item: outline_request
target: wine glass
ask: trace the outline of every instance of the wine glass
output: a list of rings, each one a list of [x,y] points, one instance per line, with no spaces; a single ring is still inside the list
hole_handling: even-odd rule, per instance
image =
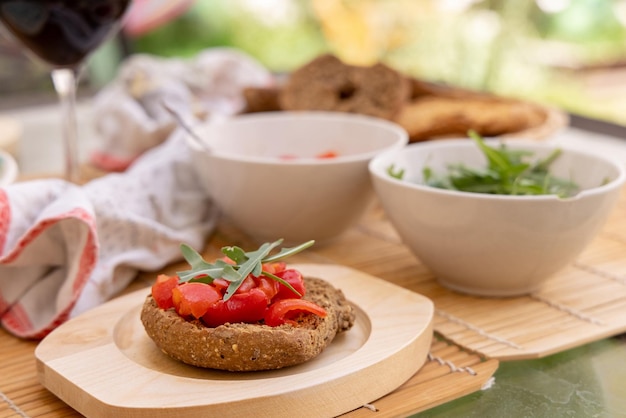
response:
[[[78,149],[77,126],[75,107],[77,81],[86,57],[119,29],[121,19],[132,0],[0,0],[0,20],[12,35],[16,38],[38,58],[44,61],[51,69],[51,77],[62,108],[64,145],[65,149],[65,178],[77,184],[80,180]]]

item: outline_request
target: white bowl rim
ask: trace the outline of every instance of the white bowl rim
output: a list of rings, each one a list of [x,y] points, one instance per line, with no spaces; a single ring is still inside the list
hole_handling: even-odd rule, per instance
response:
[[[451,138],[416,143],[412,143],[400,149],[389,150],[373,158],[367,166],[371,174],[383,180],[409,188],[441,195],[457,196],[464,198],[512,201],[516,200],[525,201],[570,201],[580,199],[586,196],[604,193],[620,187],[626,182],[626,165],[612,156],[591,151],[584,151],[561,143],[557,144],[525,139],[508,140],[504,141],[490,138],[484,140],[488,144],[497,144],[502,142],[517,149],[529,148],[542,149],[554,149],[558,148],[565,152],[599,159],[612,166],[617,170],[618,175],[609,182],[595,187],[584,189],[572,197],[561,198],[556,195],[501,195],[460,191],[438,188],[395,178],[389,175],[386,168],[381,166],[381,161],[389,158],[393,155],[408,152],[412,149],[421,148],[475,148],[476,144],[470,138]]]
[[[296,159],[287,159],[283,160],[276,157],[256,156],[244,156],[213,151],[210,157],[225,160],[262,164],[274,165],[278,163],[282,166],[309,166],[328,165],[370,160],[378,154],[405,146],[409,141],[407,131],[396,123],[383,119],[366,115],[343,112],[315,111],[273,111],[238,115],[213,122],[217,125],[227,123],[249,123],[258,120],[302,119],[325,120],[345,120],[351,122],[358,122],[387,130],[395,134],[396,140],[379,149],[367,152],[345,155],[340,155],[330,158],[300,157]],[[207,152],[186,133],[184,137],[191,148],[198,152]],[[206,125],[210,129],[210,122]]]
[[[12,183],[16,180],[18,173],[18,168],[17,163],[13,157],[8,153],[0,149],[0,160],[2,163],[0,166],[0,187],[6,186]]]

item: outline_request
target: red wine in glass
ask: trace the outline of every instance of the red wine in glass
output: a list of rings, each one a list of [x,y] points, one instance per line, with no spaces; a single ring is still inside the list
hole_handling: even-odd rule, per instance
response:
[[[60,99],[64,114],[64,131],[66,154],[66,179],[75,182],[79,181],[75,107],[76,81],[78,72],[86,57],[119,29],[120,22],[131,0],[0,0],[0,20],[12,35],[16,38],[37,57],[51,67],[53,83]]]

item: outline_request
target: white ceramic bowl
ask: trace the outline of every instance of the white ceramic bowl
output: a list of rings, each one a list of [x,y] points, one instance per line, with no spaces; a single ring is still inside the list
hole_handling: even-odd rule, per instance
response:
[[[13,157],[8,153],[0,150],[0,187],[8,185],[12,183],[16,180],[18,173],[18,169],[17,164]]]
[[[486,167],[485,159],[474,143],[468,139],[436,141],[415,144],[380,155],[371,161],[369,168],[377,194],[388,217],[405,243],[422,262],[434,273],[441,284],[454,290],[482,296],[512,296],[526,294],[537,290],[545,280],[574,260],[601,228],[615,204],[626,176],[623,164],[605,157],[561,147],[562,153],[550,170],[553,175],[576,181],[584,190],[574,197],[563,199],[553,196],[504,196],[442,190],[422,184],[422,170],[425,165],[445,174],[448,164],[463,163],[469,167]],[[536,157],[546,156],[555,148],[551,144],[523,141],[508,142],[510,149],[524,149],[534,152]],[[394,179],[385,172],[392,163],[397,168],[404,168],[406,172],[403,180]]]
[[[338,236],[359,219],[374,197],[368,170],[368,162],[380,152],[404,146],[409,141],[406,131],[394,123],[370,117],[344,113],[322,112],[271,112],[239,116],[219,122],[208,123],[199,127],[198,133],[212,149],[211,153],[204,151],[190,136],[187,143],[194,149],[193,158],[203,184],[224,215],[230,217],[238,227],[258,240],[271,241],[282,238],[288,243],[299,243],[312,239],[322,242]],[[322,159],[315,156],[329,151],[337,152],[338,157]]]

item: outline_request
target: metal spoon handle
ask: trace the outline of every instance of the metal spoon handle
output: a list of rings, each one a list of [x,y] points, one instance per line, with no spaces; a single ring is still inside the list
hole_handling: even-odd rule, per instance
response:
[[[209,146],[193,129],[184,119],[180,113],[176,110],[168,103],[164,100],[162,100],[162,105],[165,110],[176,120],[177,124],[181,127],[194,139],[196,143],[206,151],[212,154],[212,150]]]

